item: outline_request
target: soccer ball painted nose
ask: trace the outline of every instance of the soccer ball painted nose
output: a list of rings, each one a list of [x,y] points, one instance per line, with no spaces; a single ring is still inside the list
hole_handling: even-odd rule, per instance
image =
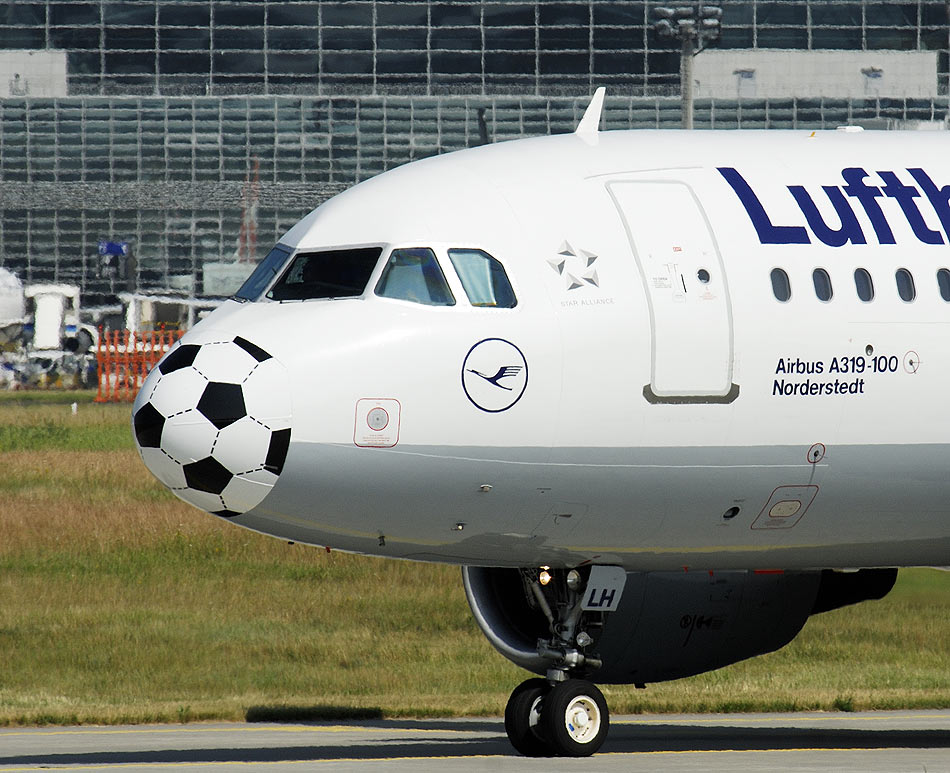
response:
[[[232,339],[176,345],[149,374],[133,406],[133,432],[144,463],[157,478],[183,500],[206,511],[226,517],[242,514],[260,504],[271,490],[283,468],[291,437],[291,410],[286,368],[266,351],[239,336]]]

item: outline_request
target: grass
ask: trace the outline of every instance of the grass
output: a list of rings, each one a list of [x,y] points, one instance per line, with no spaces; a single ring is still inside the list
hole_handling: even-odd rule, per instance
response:
[[[177,722],[210,719],[321,719],[394,716],[499,715],[510,691],[526,675],[492,650],[475,625],[465,603],[458,568],[362,558],[288,544],[238,528],[182,504],[149,477],[131,446],[127,406],[81,404],[75,417],[67,405],[0,402],[0,725],[59,723]],[[604,689],[614,712],[791,710],[950,707],[950,615],[950,573],[909,569],[887,599],[812,617],[799,637],[783,650],[714,672],[638,690],[629,686]]]
[[[11,392],[0,392],[0,452],[60,450],[58,451],[108,451],[134,448],[130,424],[130,406],[126,404],[93,404],[94,392],[15,391]],[[71,412],[73,402],[76,406],[76,413]]]

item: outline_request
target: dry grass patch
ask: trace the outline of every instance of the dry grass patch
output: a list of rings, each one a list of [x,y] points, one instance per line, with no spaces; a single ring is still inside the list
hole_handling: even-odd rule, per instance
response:
[[[0,400],[0,427],[15,427],[28,447],[0,451],[0,724],[173,721],[208,719],[471,715],[501,714],[509,692],[526,675],[493,651],[475,625],[465,603],[458,569],[345,555],[286,543],[243,530],[183,504],[150,477],[130,445],[127,406],[82,406],[75,418],[62,406],[40,406],[16,415]],[[816,616],[793,643],[779,652],[707,674],[647,688],[607,687],[606,692],[616,712],[950,707],[950,617],[946,612],[950,574],[927,570],[902,571],[896,589],[884,600]],[[47,447],[46,425],[70,429],[64,447]]]

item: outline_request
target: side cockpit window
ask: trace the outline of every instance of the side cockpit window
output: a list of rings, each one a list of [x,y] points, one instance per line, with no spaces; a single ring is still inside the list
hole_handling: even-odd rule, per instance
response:
[[[259,298],[273,279],[282,269],[291,253],[291,248],[278,244],[271,251],[256,267],[250,276],[242,285],[233,297],[240,300],[253,301]]]
[[[429,305],[451,306],[455,304],[455,300],[433,251],[428,248],[394,249],[375,289],[377,296]]]
[[[449,256],[467,295],[472,305],[483,307],[513,308],[517,303],[512,287],[502,264],[486,252],[478,249],[449,249]]]
[[[332,250],[319,252],[302,252],[295,255],[289,268],[267,294],[268,298],[278,301],[357,297],[362,295],[381,254],[383,248],[377,247]]]

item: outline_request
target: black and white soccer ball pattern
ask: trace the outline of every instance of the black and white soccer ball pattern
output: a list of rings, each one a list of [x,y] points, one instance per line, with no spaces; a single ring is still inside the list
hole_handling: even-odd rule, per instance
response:
[[[210,513],[226,517],[242,514],[261,503],[279,478],[289,449],[291,429],[290,395],[285,367],[267,352],[239,336],[231,339],[176,345],[149,374],[133,406],[133,430],[142,459],[153,474],[183,500]]]

